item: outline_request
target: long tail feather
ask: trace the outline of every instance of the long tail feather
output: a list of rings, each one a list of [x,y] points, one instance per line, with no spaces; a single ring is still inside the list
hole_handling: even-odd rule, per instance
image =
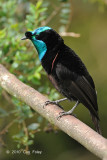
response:
[[[94,116],[91,112],[90,114],[92,118],[92,120],[95,126],[96,131],[101,135],[102,135],[102,134],[99,124],[99,119],[95,117],[95,114]]]

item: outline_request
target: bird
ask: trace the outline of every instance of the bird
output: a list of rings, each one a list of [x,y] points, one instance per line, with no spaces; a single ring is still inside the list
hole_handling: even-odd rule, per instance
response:
[[[74,50],[69,47],[65,44],[63,39],[55,30],[50,27],[46,26],[45,26],[37,28],[33,31],[27,31],[26,30],[25,35],[22,39],[22,40],[26,40],[27,39],[31,40],[38,53],[39,58],[43,67],[46,72],[49,79],[57,90],[62,94],[65,98],[54,101],[46,101],[45,105],[47,105],[51,103],[60,106],[59,103],[65,100],[75,101],[76,102],[72,109],[66,112],[60,112],[58,119],[66,115],[73,115],[73,112],[76,107],[81,103],[88,109],[92,118],[92,120],[95,126],[96,131],[100,134],[101,134],[100,126],[99,125],[99,120],[100,122],[98,111],[97,94],[94,82],[85,65],[82,61],[80,57],[76,54]]]

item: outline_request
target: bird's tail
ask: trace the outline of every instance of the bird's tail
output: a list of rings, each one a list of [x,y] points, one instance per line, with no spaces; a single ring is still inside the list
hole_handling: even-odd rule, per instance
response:
[[[94,116],[92,113],[90,113],[92,118],[92,120],[95,126],[96,131],[101,135],[102,135],[101,130],[99,124],[99,120],[96,116],[95,118],[95,114]]]

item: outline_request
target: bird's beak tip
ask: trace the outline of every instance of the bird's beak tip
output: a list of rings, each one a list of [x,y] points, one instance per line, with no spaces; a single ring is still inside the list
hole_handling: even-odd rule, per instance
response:
[[[22,37],[24,38],[21,38],[21,40],[25,40],[29,38],[26,37]]]

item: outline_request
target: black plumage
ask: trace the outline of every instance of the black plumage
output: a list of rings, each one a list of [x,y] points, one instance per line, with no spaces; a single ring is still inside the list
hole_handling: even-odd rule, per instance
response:
[[[94,83],[92,78],[86,68],[84,64],[76,53],[70,48],[66,45],[65,45],[63,40],[59,34],[55,31],[53,29],[49,29],[42,32],[38,35],[35,34],[37,40],[41,40],[46,43],[47,49],[47,50],[41,61],[42,65],[47,73],[49,78],[57,90],[66,97],[68,98],[66,99],[77,101],[78,103],[82,103],[90,112],[97,131],[99,133],[101,133],[99,126],[98,106],[97,101],[97,97]],[[61,116],[65,115],[66,114],[62,114]]]

